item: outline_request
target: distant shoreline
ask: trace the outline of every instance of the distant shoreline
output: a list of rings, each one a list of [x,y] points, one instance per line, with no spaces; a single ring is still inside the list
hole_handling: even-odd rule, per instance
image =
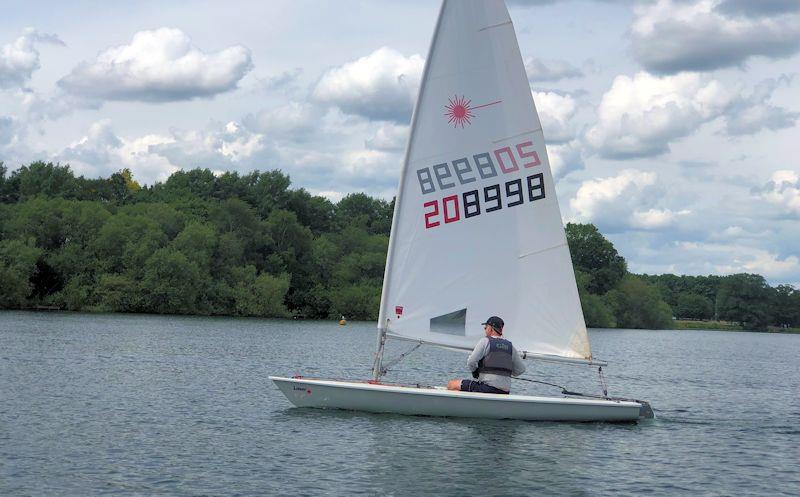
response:
[[[736,323],[721,321],[709,321],[687,320],[674,320],[676,330],[708,330],[723,331],[769,333],[794,334],[800,334],[800,328],[782,328],[773,326],[769,326],[767,330],[759,330],[747,329],[740,324]]]
[[[78,311],[56,308],[52,306],[40,306],[36,308],[26,308],[18,309],[0,308],[0,312],[62,313],[69,314],[105,315],[137,316],[192,317],[246,319],[277,319],[291,321],[303,320],[314,321],[329,321],[338,325],[338,318],[329,318],[285,317],[241,316],[217,314],[181,314],[96,311],[82,310]],[[785,334],[800,334],[800,328],[782,328],[771,326],[766,330],[745,329],[742,325],[735,323],[720,321],[674,320],[675,327],[665,329],[677,331],[719,331]],[[353,320],[347,319],[348,323],[365,322],[372,322],[372,320]],[[639,328],[588,328],[592,329],[609,329],[622,330]]]

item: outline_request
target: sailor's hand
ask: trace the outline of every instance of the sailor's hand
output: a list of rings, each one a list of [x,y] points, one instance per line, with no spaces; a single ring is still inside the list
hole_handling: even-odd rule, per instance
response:
[[[478,379],[479,377],[479,373],[477,369],[472,371],[472,376],[474,379]]]

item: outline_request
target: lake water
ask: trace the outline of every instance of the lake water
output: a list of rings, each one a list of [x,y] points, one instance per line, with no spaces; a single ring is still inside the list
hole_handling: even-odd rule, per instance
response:
[[[651,400],[658,419],[632,425],[547,423],[411,417],[293,408],[267,378],[269,374],[367,378],[375,339],[375,324],[268,320],[120,315],[0,312],[0,495],[542,495],[800,495],[800,335],[692,331],[590,330],[594,356],[610,361],[607,371],[610,393]],[[466,375],[464,354],[422,347],[391,371],[388,380],[437,384]],[[531,362],[528,376],[598,393],[597,372],[584,366],[547,366]],[[559,393],[555,390],[517,381],[514,392]],[[406,349],[409,345],[393,343],[388,356]]]

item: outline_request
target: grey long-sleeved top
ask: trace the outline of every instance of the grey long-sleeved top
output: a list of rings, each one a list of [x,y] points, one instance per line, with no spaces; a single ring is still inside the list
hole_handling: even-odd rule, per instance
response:
[[[467,366],[470,371],[475,371],[478,367],[478,363],[489,351],[489,337],[482,337],[476,345],[474,349],[467,359]],[[489,373],[480,373],[478,380],[496,388],[509,392],[511,384],[510,377]],[[512,376],[518,376],[525,372],[526,369],[524,361],[512,343]]]

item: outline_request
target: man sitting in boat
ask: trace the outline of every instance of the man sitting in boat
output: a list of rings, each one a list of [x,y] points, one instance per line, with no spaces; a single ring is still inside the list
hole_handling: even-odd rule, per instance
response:
[[[467,360],[467,365],[476,380],[449,380],[447,390],[457,390],[471,392],[506,394],[510,392],[511,376],[518,376],[526,371],[523,360],[510,341],[502,338],[504,323],[502,319],[496,316],[492,316],[483,324],[485,335],[477,344]]]

